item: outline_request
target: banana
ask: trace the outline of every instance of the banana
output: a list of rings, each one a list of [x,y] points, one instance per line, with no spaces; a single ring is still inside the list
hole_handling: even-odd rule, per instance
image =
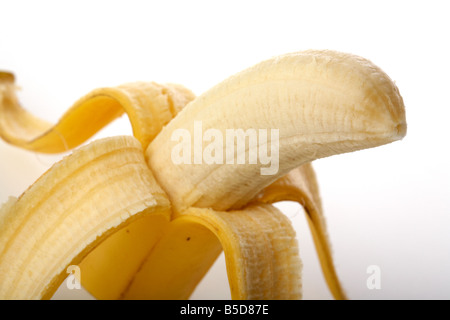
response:
[[[55,165],[18,199],[11,198],[0,210],[0,297],[11,299],[49,298],[64,278],[65,270],[72,264],[80,265],[82,285],[98,299],[187,299],[220,253],[224,250],[232,299],[301,299],[301,265],[295,233],[289,220],[271,204],[283,200],[297,201],[304,206],[326,281],[335,299],[347,298],[334,268],[317,182],[310,162],[319,158],[383,145],[404,138],[406,131],[404,103],[396,86],[382,70],[366,59],[341,52],[309,50],[271,58],[233,76],[196,98],[189,90],[179,85],[138,82],[111,88],[98,89],[79,99],[55,126],[35,117],[21,107],[14,92],[14,75],[0,71],[0,135],[5,141],[25,149],[48,153],[60,152],[78,146],[112,120],[126,112],[132,125],[134,137],[118,137],[92,142]]]

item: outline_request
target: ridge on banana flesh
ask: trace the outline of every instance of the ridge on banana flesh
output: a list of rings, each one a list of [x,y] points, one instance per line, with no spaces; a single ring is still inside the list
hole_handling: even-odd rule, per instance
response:
[[[301,299],[301,266],[295,234],[289,220],[270,204],[282,200],[296,201],[304,206],[326,281],[335,299],[346,299],[334,267],[316,179],[310,162],[317,158],[374,147],[401,139],[406,133],[404,104],[396,86],[383,71],[366,59],[345,53],[309,50],[276,57],[262,62],[233,76],[196,98],[189,90],[179,85],[137,82],[113,88],[98,88],[80,99],[53,125],[35,117],[20,106],[14,91],[14,75],[0,71],[0,137],[16,146],[38,152],[55,153],[76,147],[125,111],[129,117],[135,137],[117,137],[93,142],[56,164],[18,199],[12,198],[0,208],[0,298],[27,299],[49,298],[64,279],[68,265],[75,264],[81,268],[81,283],[95,298],[103,299],[187,299],[221,252],[225,253],[230,290],[233,299]],[[261,164],[175,164],[171,158],[173,132],[180,128],[193,135],[195,121],[201,121],[203,129],[279,129],[279,168],[274,175],[260,175]]]

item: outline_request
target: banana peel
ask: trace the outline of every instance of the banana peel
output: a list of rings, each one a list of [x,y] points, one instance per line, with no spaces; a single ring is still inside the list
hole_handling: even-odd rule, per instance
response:
[[[303,206],[308,224],[309,225],[324,276],[330,290],[334,298],[341,300],[347,299],[345,292],[341,285],[334,267],[330,241],[328,235],[325,218],[323,214],[322,207],[316,175],[310,162],[298,168],[294,169],[286,175],[261,191],[256,198],[259,201],[266,203],[273,203],[281,201],[293,201],[298,203]]]
[[[29,299],[50,297],[67,275],[66,268],[70,265],[76,265],[105,238],[142,216],[153,215],[156,220],[168,221],[170,216],[170,204],[165,194],[159,187],[147,167],[143,155],[141,145],[133,137],[120,137],[97,141],[83,148],[56,164],[37,181],[17,200],[10,200],[7,207],[1,210],[0,227],[0,268],[1,276],[0,297],[11,299]]]
[[[112,88],[102,88],[94,90],[78,100],[60,119],[57,124],[51,124],[34,116],[20,106],[15,92],[14,75],[8,72],[0,72],[0,96],[2,100],[0,107],[0,136],[4,141],[24,149],[44,153],[57,153],[67,151],[76,147],[91,137],[102,128],[115,119],[126,113],[130,120],[134,136],[142,143],[144,150],[149,143],[168,122],[190,101],[194,98],[194,93],[180,85],[172,84],[161,85],[154,82],[138,82],[126,84]]]
[[[36,152],[56,153],[77,147],[108,123],[125,112],[130,119],[134,137],[116,137],[95,141],[78,149],[55,165],[17,199],[12,198],[0,208],[0,297],[4,299],[45,299],[51,296],[64,279],[68,265],[80,266],[82,285],[95,297],[101,299],[187,299],[221,252],[224,251],[232,299],[301,299],[301,264],[295,233],[289,220],[271,204],[283,200],[296,201],[304,206],[326,281],[335,299],[346,299],[334,266],[316,179],[310,162],[318,158],[378,146],[401,139],[407,133],[403,101],[394,83],[383,71],[366,59],[340,52],[311,50],[276,57],[262,62],[224,81],[197,98],[181,85],[139,82],[94,90],[76,102],[56,124],[50,124],[34,116],[21,107],[15,94],[14,75],[0,71],[0,137],[13,145]],[[251,128],[279,128],[279,171],[272,175],[259,175],[262,164],[175,164],[170,158],[174,143],[171,137],[178,128],[194,133],[194,121],[203,121],[204,129]]]

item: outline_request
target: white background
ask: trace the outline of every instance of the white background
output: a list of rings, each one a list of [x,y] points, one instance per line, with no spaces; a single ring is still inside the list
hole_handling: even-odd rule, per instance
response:
[[[349,297],[355,299],[387,299],[450,298],[450,182],[448,130],[450,114],[449,89],[450,85],[449,12],[445,1],[222,1],[75,1],[10,1],[0,0],[0,69],[14,71],[18,85],[22,87],[19,97],[23,105],[34,114],[55,122],[73,102],[93,89],[138,80],[181,83],[199,94],[229,76],[264,59],[283,53],[313,48],[346,51],[366,57],[378,65],[396,81],[406,105],[408,133],[404,140],[386,146],[316,161],[315,166],[319,180],[337,269]],[[10,195],[18,196],[60,156],[35,155],[0,142],[0,203]],[[280,206],[293,220],[298,232],[304,269],[304,299],[329,299],[330,295],[324,283],[304,219],[298,207],[286,204]],[[220,259],[193,295],[194,299],[229,298],[224,262]],[[381,290],[369,290],[366,285],[368,265],[378,265],[381,269]],[[95,137],[132,133],[125,116]],[[85,293],[61,289],[54,298],[86,297]]]

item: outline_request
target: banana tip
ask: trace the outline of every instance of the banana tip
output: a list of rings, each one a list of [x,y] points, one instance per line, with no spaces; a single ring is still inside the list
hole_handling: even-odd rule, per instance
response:
[[[6,71],[4,71],[0,70],[0,82],[7,82],[14,83],[15,79],[15,77],[13,73]]]
[[[405,123],[399,123],[395,128],[396,132],[395,134],[396,140],[400,140],[404,138],[406,136],[407,130],[407,124]]]

